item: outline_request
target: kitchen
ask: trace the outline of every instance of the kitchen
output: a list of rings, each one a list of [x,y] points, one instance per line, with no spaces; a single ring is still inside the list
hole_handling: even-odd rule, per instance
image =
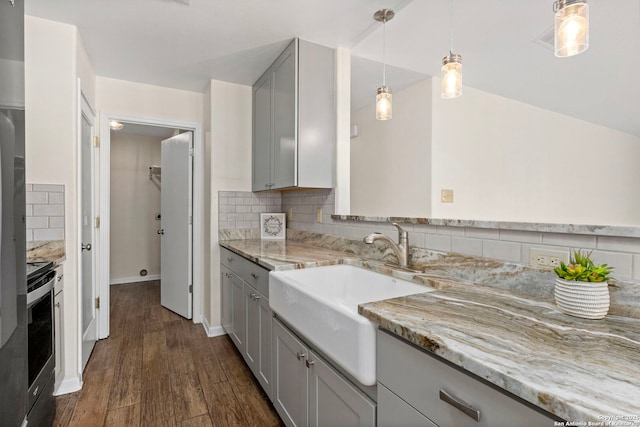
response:
[[[221,48],[219,56],[202,66],[220,66],[218,76],[208,75],[204,84],[197,89],[149,74],[127,77],[109,69],[119,61],[98,64],[97,39],[90,41],[84,22],[67,22],[60,11],[40,14],[27,3],[26,38],[27,83],[26,104],[27,136],[27,183],[65,185],[65,332],[78,330],[78,263],[78,173],[74,165],[79,154],[76,145],[78,91],[75,78],[79,76],[88,98],[99,113],[202,124],[199,191],[201,195],[200,219],[194,217],[203,231],[194,260],[201,296],[202,321],[209,335],[223,334],[220,318],[220,255],[218,231],[237,227],[221,223],[224,209],[236,209],[218,191],[251,192],[251,86],[294,36],[339,48],[335,56],[339,67],[349,62],[353,71],[357,62],[350,53],[381,62],[382,26],[372,19],[373,11],[391,6],[398,14],[387,26],[389,70],[388,81],[398,101],[390,125],[403,121],[400,87],[393,87],[391,64],[426,70],[395,56],[407,51],[408,32],[418,30],[407,23],[418,3],[368,3],[350,17],[323,9],[323,15],[312,17],[296,9],[301,28],[309,28],[309,33],[298,30],[239,48],[246,56]],[[464,97],[480,104],[504,102],[473,90],[474,60],[474,49],[467,45],[472,37],[463,35],[478,10],[462,2],[454,2],[454,47],[463,53],[465,68],[464,96],[443,106],[435,98],[432,122],[448,124],[433,130],[428,152],[413,139],[397,137],[395,149],[378,148],[394,166],[399,161],[416,161],[434,180],[414,187],[406,184],[408,177],[399,177],[401,185],[384,187],[363,173],[361,148],[367,127],[360,122],[361,137],[349,138],[350,119],[339,121],[338,160],[336,193],[283,193],[277,212],[287,212],[290,205],[295,209],[288,228],[359,239],[374,231],[396,234],[389,225],[356,221],[349,217],[331,218],[331,214],[391,217],[469,218],[465,228],[452,224],[410,225],[410,244],[418,247],[528,264],[531,246],[593,249],[598,261],[616,266],[616,278],[638,280],[638,242],[635,233],[633,188],[627,182],[635,182],[633,164],[635,145],[620,141],[605,147],[612,161],[599,163],[605,170],[595,178],[574,174],[588,181],[608,209],[569,209],[553,185],[572,187],[564,174],[551,175],[556,165],[533,168],[542,158],[531,143],[512,169],[506,167],[524,146],[507,147],[491,132],[483,141],[487,146],[456,143],[469,137],[455,118],[463,117],[477,129],[473,112],[466,116],[451,109],[468,108]],[[431,63],[428,74],[439,76],[440,60],[449,47],[449,1],[430,11],[442,21],[425,40],[435,40],[425,48],[438,53],[418,55]],[[72,333],[65,335],[64,376],[81,383],[79,339]],[[550,5],[530,14],[540,20],[527,43],[546,64],[554,64],[553,52],[532,44],[532,40],[553,24]],[[535,228],[537,223],[625,225],[619,235],[609,231],[572,233],[565,228]],[[198,6],[184,2],[148,3],[147,7],[163,15],[186,16]],[[599,119],[633,117],[634,105],[623,105],[633,97],[616,95],[620,109],[598,110]],[[543,133],[536,141],[541,150],[561,150],[556,159],[560,162],[576,150],[575,144],[563,146]],[[330,42],[313,33],[315,21],[333,22],[338,40]],[[583,58],[598,48],[594,29],[591,48],[571,62],[569,74],[580,75]],[[253,66],[225,72],[224,63],[254,57]],[[440,203],[440,189],[455,189],[454,204]],[[350,111],[345,91],[337,91],[338,111]],[[351,79],[349,73],[337,73],[336,86],[348,87]],[[376,165],[377,176],[392,177],[401,172]],[[142,38],[136,39],[148,49],[161,49],[164,44]],[[495,222],[523,222],[520,229],[503,230]],[[308,204],[285,203],[296,196],[316,199]],[[374,94],[382,73],[379,66],[369,92]],[[603,19],[595,2],[590,15],[593,22]],[[412,164],[404,169],[417,177],[425,171]],[[631,31],[637,31],[637,13],[627,13],[624,17],[636,25]],[[492,16],[505,4],[485,6]],[[482,166],[500,171],[490,180]],[[200,41],[199,52],[206,52],[211,41]],[[585,151],[602,152],[595,141]],[[260,29],[253,15],[249,14],[246,21]],[[364,31],[368,36],[359,44],[353,42]],[[522,105],[505,103],[505,112]],[[134,14],[121,13],[118,18],[131,20]],[[507,153],[513,157],[494,156],[490,153]],[[540,187],[526,182],[527,178],[540,183]],[[585,123],[585,134],[595,133]],[[376,201],[377,212],[366,201]],[[459,173],[447,176],[446,168]],[[322,222],[315,221],[320,208]],[[407,209],[420,203],[418,211]],[[57,162],[68,167],[50,167]],[[411,197],[419,188],[421,197]],[[510,180],[520,184],[509,187]],[[585,91],[581,85],[573,90]]]

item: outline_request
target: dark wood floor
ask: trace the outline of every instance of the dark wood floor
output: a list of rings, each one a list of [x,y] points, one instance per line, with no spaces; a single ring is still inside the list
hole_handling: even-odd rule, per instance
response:
[[[160,289],[158,281],[111,286],[111,337],[97,343],[85,370],[83,390],[56,398],[57,408],[56,426],[178,426],[182,427],[219,426],[275,426],[282,425],[273,407],[228,337],[207,338],[202,326],[193,323],[160,306]]]

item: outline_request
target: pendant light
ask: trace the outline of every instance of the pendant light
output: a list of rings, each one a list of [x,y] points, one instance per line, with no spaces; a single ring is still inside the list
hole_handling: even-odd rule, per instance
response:
[[[554,26],[555,57],[568,57],[576,55],[586,50],[589,45],[589,7],[586,0],[557,0],[553,5],[555,15]]]
[[[395,15],[393,10],[389,9],[380,9],[374,15],[374,19],[379,22],[383,22],[383,75],[382,86],[378,87],[376,99],[376,120],[388,120],[392,118],[392,98],[391,89],[386,86],[386,22],[390,21]]]
[[[450,47],[449,54],[442,59],[441,78],[441,97],[444,99],[450,99],[458,97],[462,95],[462,56],[453,53],[453,0],[450,0]]]

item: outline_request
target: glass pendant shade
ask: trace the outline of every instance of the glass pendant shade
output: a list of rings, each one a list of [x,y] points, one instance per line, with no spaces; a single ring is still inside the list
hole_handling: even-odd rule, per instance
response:
[[[554,25],[555,57],[567,57],[579,54],[587,49],[589,45],[589,7],[586,0],[558,0],[554,5],[555,18]]]
[[[377,89],[376,104],[376,120],[388,120],[392,118],[392,96],[390,88],[382,86]]]
[[[441,97],[444,99],[449,99],[458,97],[462,95],[462,59],[460,55],[451,53],[442,59],[443,64],[441,69],[442,73],[441,90]]]

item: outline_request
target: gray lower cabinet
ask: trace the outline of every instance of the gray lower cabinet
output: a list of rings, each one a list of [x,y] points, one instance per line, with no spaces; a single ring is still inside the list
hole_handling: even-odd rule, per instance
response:
[[[276,318],[273,319],[273,355],[274,359],[273,382],[273,404],[286,425],[290,427],[300,427],[309,426],[313,427],[330,426],[356,427],[375,426],[376,406],[373,402],[335,370],[322,358],[313,351]]]
[[[513,426],[528,427],[553,426],[556,418],[537,409],[509,394],[485,383],[456,367],[450,365],[434,355],[413,346],[391,334],[378,330],[377,343],[378,403],[379,426],[405,426],[476,427],[502,427]],[[398,420],[406,420],[402,424]]]
[[[377,392],[378,406],[378,418],[377,427],[437,427],[435,424],[388,389],[383,384],[378,384]]]
[[[251,370],[269,397],[272,395],[271,373],[272,369],[272,336],[271,332],[272,324],[272,314],[268,298],[268,271],[248,260],[221,247],[221,314],[222,325],[242,355]]]

